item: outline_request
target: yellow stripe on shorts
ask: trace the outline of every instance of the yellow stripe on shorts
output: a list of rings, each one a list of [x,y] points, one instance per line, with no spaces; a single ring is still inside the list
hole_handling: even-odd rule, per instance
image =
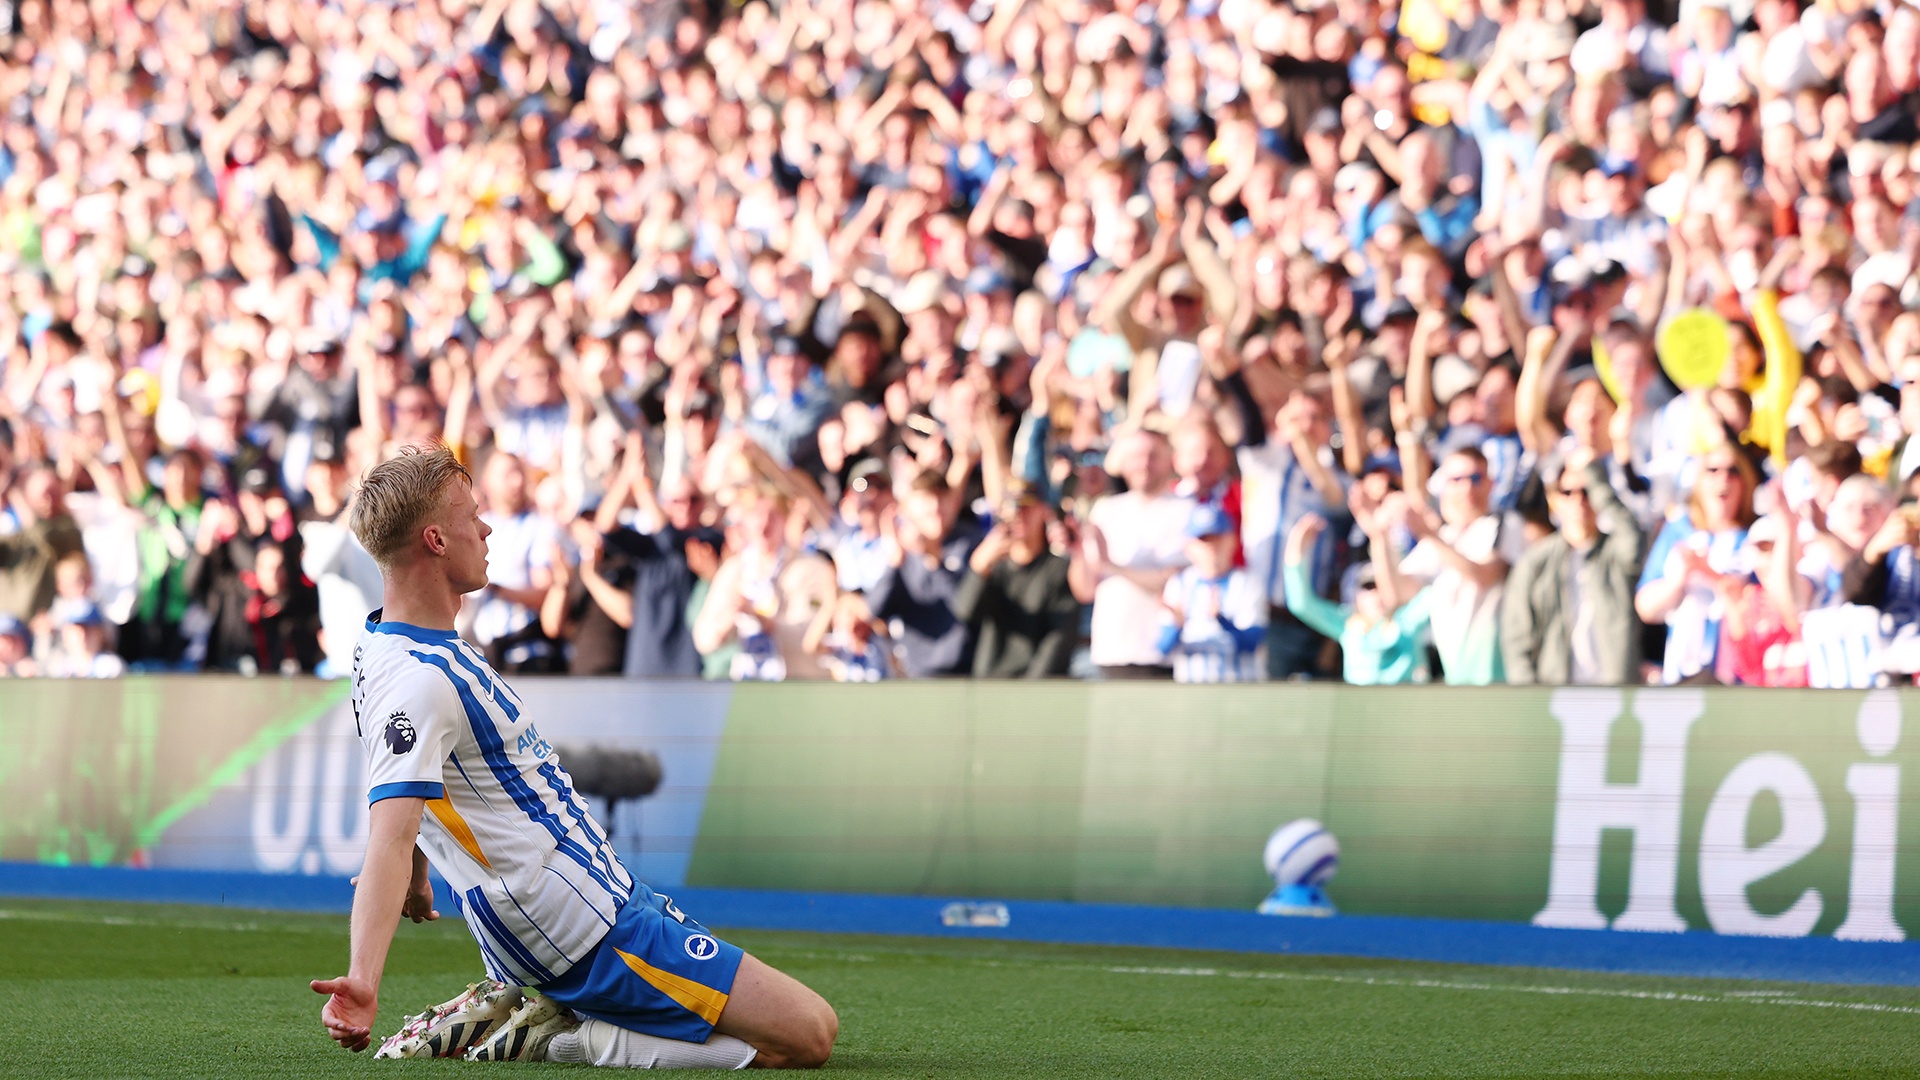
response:
[[[711,1025],[717,1022],[729,998],[728,994],[665,970],[655,967],[638,957],[615,948],[616,952],[635,973],[673,1000]]]

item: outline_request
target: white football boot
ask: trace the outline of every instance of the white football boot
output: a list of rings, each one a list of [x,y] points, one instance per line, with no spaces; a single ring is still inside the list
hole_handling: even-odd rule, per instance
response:
[[[469,986],[465,992],[451,1000],[406,1020],[399,1031],[384,1042],[374,1056],[378,1058],[403,1058],[419,1056],[442,1057],[458,1056],[506,1023],[523,999],[521,988],[490,980],[484,980]]]
[[[469,1050],[466,1056],[470,1061],[545,1061],[548,1043],[558,1034],[580,1028],[581,1019],[554,999],[527,990],[523,1003],[492,1035]]]

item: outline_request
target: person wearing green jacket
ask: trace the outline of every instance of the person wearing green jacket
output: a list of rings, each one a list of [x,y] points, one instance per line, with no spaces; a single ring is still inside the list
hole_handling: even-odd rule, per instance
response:
[[[1556,475],[1544,476],[1557,532],[1532,544],[1516,563],[1508,579],[1501,616],[1501,639],[1506,680],[1511,684],[1612,685],[1640,683],[1641,625],[1633,604],[1645,549],[1645,533],[1612,488],[1605,468],[1588,449],[1576,449]]]
[[[1373,564],[1362,568],[1353,604],[1337,604],[1318,595],[1312,587],[1309,556],[1327,522],[1316,514],[1304,515],[1289,534],[1284,560],[1286,606],[1292,613],[1313,630],[1338,640],[1343,650],[1343,680],[1354,685],[1386,685],[1419,681],[1427,670],[1423,634],[1428,622],[1431,587],[1424,587],[1402,605],[1389,595],[1391,575],[1376,575]],[[1376,560],[1391,557],[1384,515],[1362,516]]]
[[[120,652],[131,662],[167,671],[180,664],[191,643],[192,634],[185,624],[187,613],[196,600],[189,569],[205,503],[202,487],[204,459],[198,450],[183,447],[168,457],[161,486],[133,496],[134,504],[149,520],[136,535],[139,569],[133,611],[120,633]]]

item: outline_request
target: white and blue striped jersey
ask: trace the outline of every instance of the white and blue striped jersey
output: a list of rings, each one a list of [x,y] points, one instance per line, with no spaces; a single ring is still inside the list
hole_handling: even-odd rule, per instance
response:
[[[428,799],[417,843],[446,881],[480,948],[490,977],[528,987],[553,981],[598,944],[635,885],[520,700],[477,651],[453,633],[380,620],[375,611],[355,652],[352,703],[368,766],[369,802],[408,795]]]
[[[1231,570],[1226,577],[1215,580],[1204,579],[1196,568],[1188,566],[1171,578],[1163,590],[1163,603],[1184,613],[1185,621],[1175,626],[1171,612],[1163,612],[1161,639],[1178,683],[1250,682],[1263,680],[1266,673],[1263,647],[1269,616],[1266,593],[1245,570]]]

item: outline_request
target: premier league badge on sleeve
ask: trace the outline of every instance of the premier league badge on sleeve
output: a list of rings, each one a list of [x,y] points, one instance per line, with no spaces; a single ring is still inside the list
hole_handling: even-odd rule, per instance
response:
[[[416,741],[416,732],[413,723],[403,711],[397,710],[388,717],[384,732],[384,738],[391,752],[395,755],[403,755],[408,753],[414,748]]]

